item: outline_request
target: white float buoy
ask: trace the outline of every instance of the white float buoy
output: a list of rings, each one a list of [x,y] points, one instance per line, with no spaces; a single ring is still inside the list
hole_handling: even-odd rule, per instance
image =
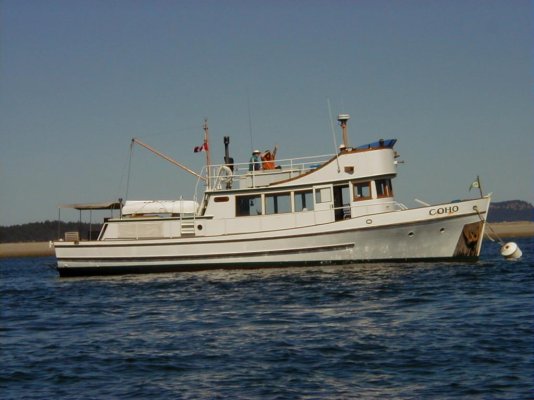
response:
[[[515,242],[509,242],[504,244],[501,248],[501,255],[507,259],[517,259],[521,257],[522,256],[522,252],[519,247]]]

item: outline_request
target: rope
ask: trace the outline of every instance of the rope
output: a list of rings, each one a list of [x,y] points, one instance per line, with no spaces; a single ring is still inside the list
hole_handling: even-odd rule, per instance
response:
[[[483,218],[479,211],[477,206],[474,206],[473,208],[479,217],[482,222],[485,222],[489,229],[492,233],[497,238],[498,242],[502,245],[506,244],[505,243],[494,230],[489,223],[485,220]],[[489,239],[495,242],[495,238],[494,240],[487,232],[486,234]]]

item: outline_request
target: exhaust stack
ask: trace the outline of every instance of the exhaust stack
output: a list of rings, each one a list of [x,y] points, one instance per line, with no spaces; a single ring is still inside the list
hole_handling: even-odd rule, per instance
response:
[[[347,148],[349,147],[347,129],[347,122],[350,118],[350,114],[339,114],[337,119],[340,124],[341,128],[342,128],[343,142],[344,147]]]

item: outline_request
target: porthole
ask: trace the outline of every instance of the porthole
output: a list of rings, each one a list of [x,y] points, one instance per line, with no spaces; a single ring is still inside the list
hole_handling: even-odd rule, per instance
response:
[[[366,224],[370,224],[369,225],[373,223],[372,219],[367,219],[366,222]]]
[[[445,228],[441,228],[440,231],[440,233],[444,233],[445,232]]]
[[[415,233],[414,235],[414,232],[409,232],[408,236],[410,237],[414,237]]]
[[[203,226],[199,224],[198,226],[197,224],[197,230],[201,231],[203,228]]]

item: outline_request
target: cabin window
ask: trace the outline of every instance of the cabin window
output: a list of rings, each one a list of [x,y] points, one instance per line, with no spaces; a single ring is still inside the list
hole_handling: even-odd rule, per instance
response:
[[[324,188],[316,189],[315,194],[315,202],[318,203],[327,203],[332,201],[331,191],[330,187],[326,187]]]
[[[229,197],[227,196],[218,196],[220,197],[215,197],[214,200],[216,203],[223,202],[227,202],[229,201]]]
[[[354,198],[353,196],[354,201],[357,201],[368,200],[372,198],[371,193],[371,187],[370,182],[361,182],[359,183],[355,183],[353,184],[354,192]]]
[[[279,193],[275,194],[270,194],[265,196],[265,210],[266,214],[274,214],[287,213],[291,212],[291,204],[290,193]]]
[[[262,215],[261,199],[261,195],[251,195],[247,196],[236,196],[236,216],[249,216]]]
[[[311,190],[307,191],[299,191],[294,193],[294,202],[295,212],[310,211],[314,209],[313,194]]]
[[[382,180],[377,180],[375,181],[376,185],[377,195],[379,198],[388,197],[393,197],[393,193],[392,189],[391,180],[389,179],[380,179]]]

